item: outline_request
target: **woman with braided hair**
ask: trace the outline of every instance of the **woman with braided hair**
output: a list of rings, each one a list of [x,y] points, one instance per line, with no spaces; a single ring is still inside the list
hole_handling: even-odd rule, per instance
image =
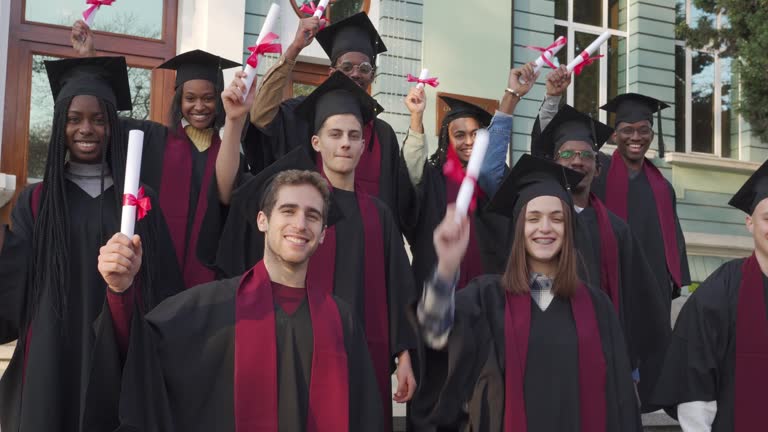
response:
[[[55,102],[53,124],[43,182],[26,188],[21,194],[12,214],[12,230],[6,230],[0,261],[0,320],[11,322],[19,339],[9,367],[0,383],[0,429],[11,431],[76,431],[88,429],[81,420],[85,410],[100,410],[113,401],[100,395],[89,395],[87,390],[91,377],[91,355],[95,348],[93,326],[105,300],[106,286],[97,269],[100,246],[119,230],[128,132],[118,120],[117,111],[130,109],[131,102],[125,59],[120,56],[45,62]],[[183,284],[165,222],[159,211],[150,211],[136,226],[136,233],[142,238],[144,254],[138,281],[141,306],[146,310],[182,288]]]

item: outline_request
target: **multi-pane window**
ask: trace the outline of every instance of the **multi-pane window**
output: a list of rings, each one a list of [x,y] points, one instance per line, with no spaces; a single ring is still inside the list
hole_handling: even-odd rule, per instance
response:
[[[705,153],[728,158],[739,158],[738,116],[735,112],[733,105],[736,101],[737,79],[731,68],[731,58],[723,57],[716,50],[693,50],[686,48],[685,41],[676,41],[675,60],[675,103],[676,125],[675,150],[681,152]],[[695,7],[692,0],[677,0],[676,5],[677,24],[685,22],[694,29],[697,25],[700,17],[707,16],[705,12]],[[727,17],[721,13],[708,16],[718,29],[728,25]]]
[[[626,92],[627,82],[627,12],[628,1],[624,0],[555,0],[555,37],[566,36],[569,41],[568,46],[558,53],[558,60],[563,64],[578,55],[603,32],[609,31],[612,36],[594,55],[600,54],[605,56],[583,70],[581,74],[574,77],[573,85],[568,87],[567,102],[582,112],[593,114],[605,122],[613,121],[604,111],[598,110],[600,106],[617,95]]]

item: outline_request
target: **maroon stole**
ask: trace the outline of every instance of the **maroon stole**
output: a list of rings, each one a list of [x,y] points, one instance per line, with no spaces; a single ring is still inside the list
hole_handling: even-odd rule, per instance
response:
[[[768,364],[768,318],[766,314],[766,300],[764,292],[763,275],[754,252],[742,265],[742,278],[739,290],[736,320],[735,372],[734,431],[760,430],[765,421],[765,405],[763,396],[768,385],[768,374],[765,369]]]
[[[681,287],[681,266],[675,228],[672,197],[662,173],[646,158],[643,162],[643,170],[649,182],[655,198],[657,213],[663,237],[666,261],[668,270],[676,287]],[[619,152],[615,151],[612,158],[611,165],[606,180],[606,206],[623,220],[628,221],[628,196],[629,178],[628,170]]]
[[[379,197],[379,185],[381,174],[381,146],[375,128],[375,119],[364,126],[363,137],[366,139],[365,148],[358,164],[355,170],[355,185],[356,189],[369,195]],[[367,142],[370,138],[372,142]]]
[[[478,199],[482,193],[477,184],[475,184],[475,191],[470,206],[470,213],[469,217],[470,229],[470,235],[468,247],[465,255],[460,265],[459,278],[457,282],[457,290],[464,288],[472,279],[485,273],[480,253],[479,246],[475,229],[475,219],[472,213],[476,208]],[[446,161],[443,166],[443,176],[445,180],[446,188],[446,203],[450,203],[455,202],[462,182],[465,175],[465,171],[453,146],[449,142],[448,147]]]
[[[391,397],[389,333],[388,304],[385,266],[384,243],[379,213],[374,201],[370,195],[358,190],[356,196],[364,226],[364,243],[365,247],[364,268],[364,319],[366,339],[384,407],[385,430],[391,430]],[[308,280],[320,281],[322,286],[331,293],[335,285],[336,258],[338,254],[341,260],[347,254],[357,252],[338,250],[336,242],[335,226],[326,228],[325,239],[311,259],[308,272]]]
[[[237,291],[235,310],[235,337],[234,402],[235,426],[237,432],[278,432],[278,388],[275,308],[270,278],[262,260],[243,276]],[[313,330],[314,342],[310,384],[307,432],[339,431],[346,432],[349,427],[349,383],[347,358],[340,315],[336,304],[320,281],[308,282],[306,289]]]
[[[611,300],[617,313],[620,311],[619,296],[619,264],[618,260],[619,254],[618,246],[608,214],[608,209],[594,194],[590,194],[589,200],[589,204],[595,211],[599,228],[600,246],[601,289],[608,295]]]
[[[580,430],[592,432],[606,432],[606,365],[603,353],[599,329],[593,303],[587,288],[582,284],[576,291],[571,302],[578,338]],[[507,292],[505,308],[505,397],[504,432],[524,432],[528,430],[525,406],[524,387],[531,314],[531,294],[515,295]]]
[[[190,151],[197,151],[191,148],[188,137],[180,125],[176,132],[169,131],[163,162],[163,172],[160,189],[159,201],[171,236],[178,261],[183,274],[186,288],[215,280],[215,273],[206,267],[197,259],[196,252],[199,233],[208,203],[207,197],[208,189],[214,173],[215,163],[221,142],[218,134],[214,133],[211,146],[208,150],[206,166],[200,189],[189,241],[186,238],[192,168],[192,158]]]

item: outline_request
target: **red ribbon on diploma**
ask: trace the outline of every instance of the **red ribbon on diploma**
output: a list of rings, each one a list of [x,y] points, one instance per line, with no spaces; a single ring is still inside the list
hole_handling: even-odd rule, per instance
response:
[[[260,44],[247,48],[252,53],[247,59],[246,63],[254,68],[258,67],[258,56],[268,53],[282,53],[282,46],[278,43],[273,43],[279,36],[274,33],[270,32],[264,38]]]
[[[90,7],[83,12],[83,17],[86,21],[92,13],[93,13],[103,5],[108,6],[112,5],[116,0],[86,0],[86,4],[91,5]]]
[[[146,216],[148,212],[152,209],[150,198],[145,196],[145,191],[143,186],[138,189],[138,197],[131,194],[123,194],[123,206],[132,206],[137,207],[137,220],[140,220]]]
[[[438,78],[436,77],[424,79],[423,80],[418,77],[411,75],[413,74],[408,74],[407,77],[407,81],[413,83],[419,83],[427,85],[429,85],[435,88],[438,87],[439,83]]]
[[[550,57],[554,57],[554,49],[558,47],[567,43],[567,38],[559,38],[551,44],[545,48],[536,46],[526,46],[527,49],[529,49],[540,52],[542,53],[541,57],[545,64],[547,64],[550,68],[554,69],[558,69],[549,59],[546,54],[549,53]]]
[[[605,56],[599,55],[592,57],[590,57],[588,52],[584,51],[579,55],[585,60],[574,68],[574,73],[577,75],[581,74],[582,70],[587,66],[591,65],[596,60]]]
[[[313,0],[305,3],[299,8],[300,12],[307,14],[310,16],[314,16],[315,12],[319,11],[324,14],[325,8],[316,6]],[[319,30],[322,30],[326,24],[326,20],[323,18],[321,18],[321,22]]]

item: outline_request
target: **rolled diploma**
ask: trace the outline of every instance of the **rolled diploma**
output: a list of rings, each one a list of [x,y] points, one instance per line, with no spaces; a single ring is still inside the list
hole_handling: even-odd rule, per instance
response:
[[[594,41],[579,55],[575,58],[567,65],[567,69],[569,73],[573,71],[578,65],[584,62],[584,53],[587,53],[587,57],[591,57],[600,47],[602,45],[611,37],[610,33],[606,31],[602,34]]]
[[[462,217],[466,216],[474,193],[474,188],[485,156],[489,141],[489,132],[485,129],[478,129],[470,158],[467,165],[466,174],[457,195],[456,204],[455,221],[459,223]]]
[[[124,187],[124,195],[130,194],[134,196],[138,195],[141,162],[144,136],[144,132],[140,130],[131,130],[129,134]],[[120,232],[130,238],[134,234],[136,218],[136,206],[130,206],[124,205],[122,210],[121,225]]]
[[[552,62],[552,58],[567,44],[565,43],[557,46],[551,50],[551,55],[549,51],[543,53],[536,59],[534,69],[534,73],[538,73],[541,69],[546,64],[543,57]],[[561,36],[554,42],[556,42],[562,39],[567,39],[563,36]]]
[[[97,6],[92,12],[85,20],[85,21],[88,26],[88,27],[92,27],[97,12],[99,11],[100,7],[101,6]]]
[[[272,32],[275,27],[275,25],[280,13],[280,7],[277,3],[272,3],[258,38],[257,37],[256,46],[257,46],[261,43],[266,35]],[[243,97],[244,102],[256,77],[256,69],[249,64],[246,63],[244,71],[247,75],[243,80],[246,86],[246,87]]]
[[[313,16],[313,17],[317,18],[321,18],[323,15],[327,7],[330,0],[320,0],[320,1]]]
[[[427,68],[423,68],[419,76],[420,81],[421,80],[424,80],[428,78],[429,71]],[[418,89],[419,88],[423,88],[425,87],[424,83],[421,82],[417,84]]]

